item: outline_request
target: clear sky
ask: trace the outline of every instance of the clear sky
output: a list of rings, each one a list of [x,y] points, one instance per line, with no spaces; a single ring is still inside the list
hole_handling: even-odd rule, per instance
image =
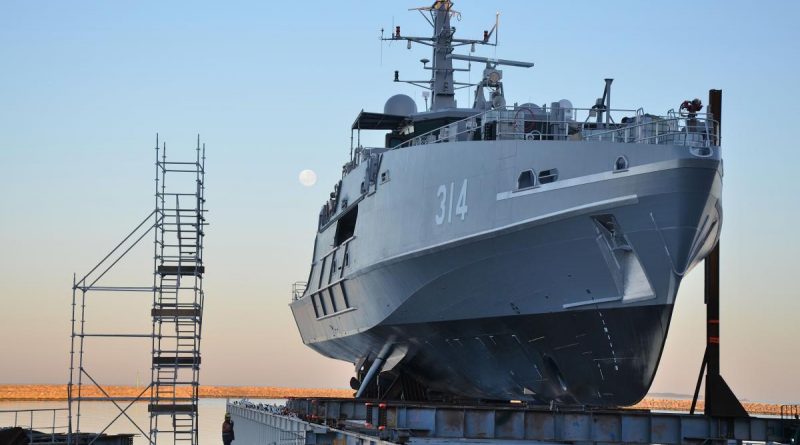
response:
[[[290,283],[307,277],[318,210],[338,178],[349,151],[349,126],[360,109],[381,111],[386,98],[400,91],[411,95],[423,106],[420,90],[390,82],[395,68],[406,78],[424,78],[418,59],[431,56],[425,47],[379,44],[380,29],[399,24],[405,34],[428,34],[427,24],[407,8],[426,5],[426,1],[209,2],[99,1],[74,2],[5,0],[0,3],[0,346],[0,383],[59,383],[67,380],[70,287],[72,272],[85,272],[152,208],[154,133],[159,132],[173,154],[190,155],[197,132],[208,145],[208,204],[212,226],[208,229],[202,384],[346,387],[353,366],[327,360],[303,346],[288,308]],[[753,400],[796,401],[800,398],[800,383],[797,378],[800,300],[796,279],[800,242],[797,168],[800,164],[794,106],[800,103],[798,54],[800,1],[567,2],[462,0],[455,5],[464,15],[456,35],[479,38],[500,10],[500,48],[479,50],[478,55],[534,61],[535,69],[504,69],[508,101],[547,103],[568,97],[577,107],[589,107],[602,92],[604,77],[615,77],[611,106],[664,113],[689,97],[707,98],[708,88],[723,89],[724,211],[722,259],[722,360],[724,376],[741,397]],[[704,325],[701,269],[695,269],[681,288],[666,351],[652,391],[691,393],[702,356]],[[92,344],[95,362],[89,364],[104,382],[129,383],[147,379],[149,345],[133,339],[125,346]],[[103,295],[92,305],[91,322],[147,331],[149,301]],[[149,244],[119,276],[121,284],[149,284]],[[308,167],[320,176],[315,187],[301,187],[296,175]],[[463,106],[468,102],[465,91],[457,97]]]

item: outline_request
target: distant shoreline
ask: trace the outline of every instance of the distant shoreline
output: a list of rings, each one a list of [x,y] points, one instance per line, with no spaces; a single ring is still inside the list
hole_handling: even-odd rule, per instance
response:
[[[294,397],[325,397],[350,398],[354,395],[352,389],[295,388],[251,386],[199,386],[199,398],[237,399],[241,398],[260,399],[282,399]],[[0,385],[0,402],[67,401],[67,385]],[[630,409],[643,409],[663,411],[677,411],[688,412],[692,401],[685,398],[660,398],[664,395],[654,394],[655,397],[645,399]],[[781,405],[755,402],[743,402],[744,407],[751,414],[779,415]],[[145,387],[113,385],[103,387],[111,396],[134,398],[144,391]],[[94,387],[86,385],[82,389],[84,397],[103,397],[102,393]],[[179,391],[178,397],[190,397],[189,391]],[[699,399],[697,410],[702,413],[704,403]],[[143,398],[147,400],[147,392]]]
[[[198,395],[202,398],[239,398],[280,399],[292,397],[334,397],[345,398],[352,397],[353,393],[352,389],[325,389],[246,386],[200,386]],[[0,385],[0,401],[67,401],[67,385]],[[112,397],[136,397],[145,390],[144,386],[109,385],[103,387]],[[84,385],[82,390],[85,397],[102,397],[103,395],[95,386]],[[188,388],[179,388],[178,397],[187,397],[191,395]]]

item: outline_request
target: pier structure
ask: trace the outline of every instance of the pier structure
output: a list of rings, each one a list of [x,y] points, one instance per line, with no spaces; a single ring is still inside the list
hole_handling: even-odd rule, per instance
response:
[[[204,296],[203,285],[203,249],[206,221],[205,196],[205,147],[198,136],[194,159],[187,161],[167,160],[166,143],[160,143],[156,135],[155,205],[153,210],[82,278],[73,277],[72,296],[72,322],[68,392],[68,443],[75,444],[92,442],[103,435],[113,423],[124,417],[150,444],[165,443],[194,445],[198,443],[198,400],[201,334]],[[89,367],[88,344],[99,337],[108,341],[149,340],[151,348],[150,366],[151,382],[134,397],[111,396],[107,386]],[[113,322],[114,317],[120,317],[119,321],[136,319],[137,315],[128,312],[108,313],[94,319],[87,318],[87,308],[92,306],[91,299],[103,293],[113,293],[142,300],[142,321],[149,319],[152,326],[151,332],[120,332]],[[149,285],[133,285],[107,284],[112,271],[149,235],[153,237],[152,274],[147,276]],[[87,433],[81,430],[81,404],[88,401],[110,402],[116,409],[116,415],[93,439],[86,442]],[[139,425],[128,413],[129,408],[139,401],[148,401],[149,427]],[[151,297],[149,314],[147,309],[147,296]],[[92,323],[100,317],[104,323]]]
[[[75,435],[70,435],[67,428],[67,408],[35,408],[31,409],[0,409],[0,445],[64,445],[68,443],[79,445],[133,445],[133,434],[103,434],[83,433]]]
[[[404,402],[385,402],[348,399],[289,399],[285,409],[279,410],[246,402],[233,402],[226,406],[235,422],[237,439],[244,443],[275,444],[359,445],[398,444],[532,444],[600,443],[607,444],[689,444],[758,442],[793,444],[797,440],[798,420],[790,415],[790,410],[780,417],[719,417],[629,409],[593,409],[578,407],[525,406],[521,404],[469,405]]]

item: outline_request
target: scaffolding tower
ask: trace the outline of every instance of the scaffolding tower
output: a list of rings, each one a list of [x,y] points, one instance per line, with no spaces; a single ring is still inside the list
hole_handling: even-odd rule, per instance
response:
[[[203,243],[205,232],[205,147],[198,136],[194,160],[185,162],[167,161],[166,143],[160,143],[156,135],[155,208],[96,265],[82,279],[73,276],[70,361],[68,391],[68,444],[80,445],[92,443],[119,419],[125,417],[150,444],[165,443],[194,445],[198,443],[198,398],[203,302]],[[134,397],[113,394],[86,368],[86,341],[93,337],[112,339],[142,338],[151,340],[151,382]],[[151,317],[153,330],[149,333],[121,333],[87,329],[87,295],[96,292],[110,292],[130,294],[152,294]],[[100,281],[150,233],[154,235],[152,286],[108,286]],[[111,402],[119,413],[95,437],[81,432],[81,403],[88,401]],[[148,400],[149,430],[145,431],[127,412],[134,403]]]
[[[198,444],[198,391],[203,300],[203,245],[205,221],[204,176],[205,150],[198,139],[195,162],[175,162],[167,161],[165,144],[161,152],[161,159],[157,161],[154,258],[155,262],[152,318],[153,324],[151,393],[148,408],[150,415],[150,435],[154,438],[162,434],[172,434],[174,443]],[[194,190],[176,191],[181,189],[166,186],[175,175],[187,176],[194,185]],[[171,422],[165,426],[162,417],[169,417]]]

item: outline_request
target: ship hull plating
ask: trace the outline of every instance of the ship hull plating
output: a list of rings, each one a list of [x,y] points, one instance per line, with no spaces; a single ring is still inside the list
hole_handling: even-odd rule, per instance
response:
[[[469,200],[470,212],[483,200],[494,203],[486,215],[506,214],[514,223],[486,222],[492,227],[366,264],[357,262],[361,251],[377,252],[381,246],[355,236],[347,248],[353,259],[333,264],[341,278],[323,267],[325,281],[313,271],[309,295],[336,298],[337,292],[346,295],[347,308],[322,315],[313,298],[301,298],[291,305],[305,344],[327,356],[352,362],[370,361],[388,342],[396,346],[383,371],[401,371],[412,376],[432,390],[472,398],[552,401],[600,406],[633,405],[645,395],[653,379],[664,344],[674,301],[681,279],[717,242],[721,220],[720,207],[721,176],[717,159],[689,159],[685,161],[659,161],[595,182],[582,179],[520,193],[503,193],[503,184]],[[335,282],[329,295],[324,284],[314,290],[315,281]]]
[[[718,239],[722,219],[720,202],[722,177],[718,151],[700,159],[681,147],[560,142],[516,149],[511,159],[504,144],[490,150],[468,143],[385,152],[380,169],[391,173],[391,180],[358,201],[358,219],[352,239],[340,244],[333,239],[337,221],[322,229],[317,238],[315,260],[306,294],[290,304],[304,343],[324,355],[353,363],[370,362],[389,343],[395,347],[383,370],[409,374],[431,390],[472,398],[547,401],[603,406],[631,405],[645,396],[655,374],[667,334],[673,305],[682,277],[710,251]],[[436,183],[447,184],[456,210],[459,182],[449,170],[436,177],[430,169],[421,177],[407,174],[406,165],[418,163],[415,157],[423,157],[430,166],[450,165],[437,159],[458,159],[463,176],[469,178],[468,215],[441,222]],[[517,173],[532,165],[563,165],[561,158],[586,158],[573,173],[531,189],[515,190]],[[637,163],[624,171],[608,171],[621,148]],[[352,185],[343,181],[344,197]]]
[[[535,314],[399,325],[381,325],[368,334],[380,338],[391,336],[401,338],[411,346],[410,353],[414,355],[397,369],[414,377],[434,391],[469,398],[500,400],[527,400],[543,403],[553,400],[559,403],[599,406],[622,406],[634,404],[646,394],[658,363],[672,310],[671,304],[595,310],[578,310],[544,314]]]

